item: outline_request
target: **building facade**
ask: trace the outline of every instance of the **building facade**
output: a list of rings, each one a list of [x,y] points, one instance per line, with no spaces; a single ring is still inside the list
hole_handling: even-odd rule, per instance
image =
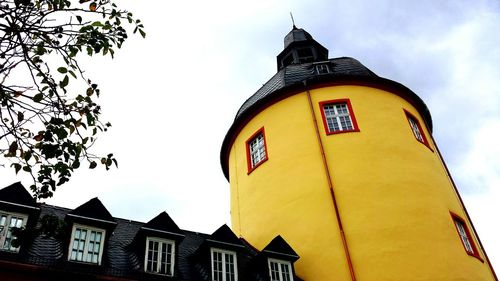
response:
[[[236,236],[228,226],[224,225],[211,234],[206,234],[180,229],[165,211],[146,223],[113,217],[97,197],[92,199],[73,210],[45,204],[38,204],[20,183],[15,183],[0,190],[0,280],[4,281],[103,280],[126,281],[138,280],[157,281],[163,280],[178,281],[232,281],[303,280],[294,274],[294,263],[299,257],[281,236],[276,236],[263,248],[259,251],[243,239]]]
[[[232,228],[235,232],[258,248],[264,247],[269,239],[278,234],[282,235],[301,257],[296,266],[297,275],[308,280],[497,280],[495,275],[432,135],[432,120],[426,105],[416,94],[402,84],[378,76],[353,58],[344,57],[328,59],[328,50],[315,41],[309,33],[295,27],[285,38],[283,51],[277,56],[278,72],[242,105],[223,142],[221,153],[222,169],[230,183]]]

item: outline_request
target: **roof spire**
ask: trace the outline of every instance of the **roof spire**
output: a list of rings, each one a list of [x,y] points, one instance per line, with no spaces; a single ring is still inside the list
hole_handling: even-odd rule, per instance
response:
[[[293,29],[297,29],[297,26],[296,28],[295,24],[292,12],[290,12],[290,14],[293,26]]]

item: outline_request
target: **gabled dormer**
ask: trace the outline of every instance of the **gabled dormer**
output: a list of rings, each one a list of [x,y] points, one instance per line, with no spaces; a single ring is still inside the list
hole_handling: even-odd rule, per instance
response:
[[[207,238],[205,240],[200,246],[193,256],[193,258],[199,266],[200,270],[203,271],[201,275],[207,277],[206,280],[217,281],[237,281],[238,279],[239,265],[238,264],[239,256],[245,248],[244,244],[241,241],[231,230],[228,226],[224,224]]]
[[[100,265],[102,263],[105,246],[116,225],[116,221],[98,198],[93,198],[67,214],[65,220],[71,228],[70,231],[71,234],[68,247],[68,261],[77,262]]]
[[[166,212],[162,212],[140,228],[134,240],[134,248],[138,257],[143,263],[142,270],[147,273],[167,276],[172,277],[178,275],[176,267],[177,261],[178,246],[185,236],[183,232],[175,223]]]
[[[278,235],[253,259],[252,264],[255,271],[259,272],[259,274],[264,280],[273,281],[291,281],[298,280],[294,273],[294,262],[300,258],[291,247],[282,237]]]
[[[16,241],[15,233],[15,229],[22,229],[28,227],[28,221],[30,226],[36,225],[36,218],[39,211],[36,201],[19,181],[2,189],[0,189],[0,251],[11,252],[17,253],[23,245],[19,245],[19,241]]]

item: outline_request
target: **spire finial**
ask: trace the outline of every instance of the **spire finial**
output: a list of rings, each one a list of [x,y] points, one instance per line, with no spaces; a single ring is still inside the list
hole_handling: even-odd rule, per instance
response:
[[[290,14],[293,26],[293,29],[297,29],[295,25],[295,24],[292,12],[290,12]]]

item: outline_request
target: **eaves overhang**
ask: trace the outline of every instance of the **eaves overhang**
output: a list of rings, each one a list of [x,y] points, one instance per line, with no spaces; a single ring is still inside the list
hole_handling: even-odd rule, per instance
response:
[[[305,91],[329,86],[352,85],[363,86],[380,89],[398,95],[407,101],[415,107],[422,117],[428,129],[432,134],[432,120],[430,112],[421,98],[411,90],[405,86],[392,80],[376,76],[359,75],[349,74],[341,75],[338,74],[334,75],[316,75],[298,82],[279,88],[256,101],[242,112],[238,113],[233,123],[226,134],[222,144],[220,155],[221,166],[225,177],[229,182],[229,173],[228,166],[230,149],[234,141],[241,130],[250,120],[263,110],[273,104],[286,98]]]

